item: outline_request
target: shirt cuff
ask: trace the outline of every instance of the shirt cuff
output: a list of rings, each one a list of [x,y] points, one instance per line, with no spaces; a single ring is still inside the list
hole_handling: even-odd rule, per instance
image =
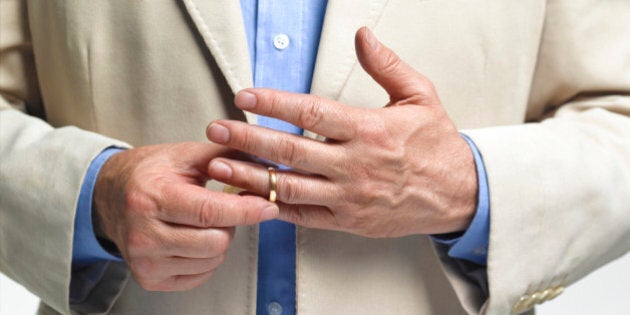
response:
[[[122,261],[120,257],[114,255],[103,248],[100,243],[95,234],[92,221],[92,203],[94,188],[98,174],[105,163],[111,156],[122,151],[120,148],[110,147],[101,152],[91,163],[88,169],[81,188],[77,205],[74,227],[72,264],[74,269],[78,265],[85,265],[94,263],[94,262],[107,260]]]
[[[490,225],[490,214],[489,191],[487,177],[483,160],[479,151],[474,143],[468,136],[461,134],[470,147],[474,157],[478,181],[478,202],[475,215],[468,229],[462,233],[454,233],[431,236],[434,241],[451,246],[448,252],[449,257],[467,260],[480,265],[486,265],[489,241]]]

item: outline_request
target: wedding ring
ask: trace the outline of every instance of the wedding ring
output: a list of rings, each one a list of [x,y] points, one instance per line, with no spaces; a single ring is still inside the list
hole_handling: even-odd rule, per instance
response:
[[[277,198],[277,180],[276,169],[273,167],[268,167],[269,179],[269,201],[273,203],[275,203]]]

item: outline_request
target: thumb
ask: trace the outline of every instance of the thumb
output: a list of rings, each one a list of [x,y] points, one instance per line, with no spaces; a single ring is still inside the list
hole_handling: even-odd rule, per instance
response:
[[[355,33],[355,47],[357,56],[363,68],[377,83],[383,87],[390,96],[390,102],[393,103],[411,98],[414,98],[414,103],[426,104],[434,104],[438,103],[436,93],[432,83],[425,77],[416,71],[402,60],[390,49],[381,43],[367,27],[362,27]]]

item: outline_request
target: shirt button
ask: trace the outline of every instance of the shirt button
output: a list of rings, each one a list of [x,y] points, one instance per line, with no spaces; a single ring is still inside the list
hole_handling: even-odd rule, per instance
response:
[[[272,302],[267,305],[267,310],[269,315],[281,315],[283,310],[282,305],[277,302]]]
[[[286,49],[289,45],[290,41],[289,37],[285,34],[279,34],[275,36],[273,40],[274,47],[280,50],[282,50]]]

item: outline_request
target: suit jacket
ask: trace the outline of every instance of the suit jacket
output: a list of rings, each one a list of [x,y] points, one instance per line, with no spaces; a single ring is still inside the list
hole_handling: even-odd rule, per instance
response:
[[[312,85],[312,93],[355,106],[381,107],[389,98],[358,65],[353,48],[353,32],[364,24],[405,60],[433,81],[451,119],[478,145],[486,165],[491,199],[491,228],[486,287],[483,268],[449,258],[443,248],[420,236],[386,239],[369,239],[342,233],[297,228],[297,310],[299,314],[503,314],[525,310],[560,293],[567,286],[630,249],[630,32],[630,2],[622,0],[600,1],[579,0],[365,1],[329,0]],[[110,145],[131,146],[180,141],[205,141],[204,130],[209,121],[220,118],[243,119],[256,124],[256,117],[235,109],[232,99],[235,92],[253,83],[239,1],[1,0],[0,80],[0,270],[42,298],[41,313],[98,312],[153,314],[254,314],[256,302],[257,226],[239,228],[224,264],[209,282],[189,292],[171,293],[147,292],[138,286],[122,263],[110,263],[104,277],[86,300],[69,306],[74,212],[83,177],[93,157]]]

